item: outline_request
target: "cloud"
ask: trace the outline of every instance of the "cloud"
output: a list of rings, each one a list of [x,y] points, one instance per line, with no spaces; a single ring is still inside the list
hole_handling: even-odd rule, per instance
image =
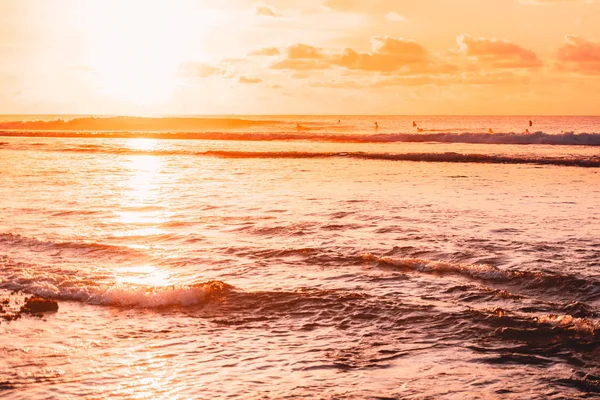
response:
[[[183,77],[190,78],[206,78],[215,75],[220,74],[224,74],[225,72],[222,68],[216,67],[205,63],[197,62],[185,62],[179,65],[179,75]]]
[[[420,76],[410,77],[397,77],[389,78],[377,81],[372,85],[375,87],[406,86],[422,86],[434,84],[442,84],[445,82],[440,79],[425,75]]]
[[[384,18],[391,21],[396,22],[405,22],[407,21],[406,17],[402,16],[395,12],[388,12],[385,16]]]
[[[276,63],[271,66],[272,69],[307,70],[327,69],[331,68],[331,64],[326,61],[327,56],[321,48],[319,48],[305,44],[300,43],[289,46],[287,50],[286,58]]]
[[[287,70],[296,70],[301,71],[316,70],[320,70],[327,69],[331,68],[331,64],[324,62],[316,60],[298,59],[284,59],[270,66],[272,69]]]
[[[313,82],[309,84],[310,87],[319,88],[345,89],[360,89],[365,88],[370,86],[372,84],[365,82],[358,82],[354,80],[330,80],[324,81]]]
[[[281,54],[280,50],[278,48],[274,47],[265,47],[267,48],[263,48],[255,50],[249,53],[249,55],[254,56],[276,56]]]
[[[300,43],[300,44],[293,45],[288,48],[288,59],[320,59],[324,57],[323,49],[312,46]]]
[[[372,52],[360,52],[351,48],[346,48],[340,52],[326,53],[323,49],[303,44],[289,46],[286,58],[271,66],[275,69],[306,70],[341,68],[358,72],[376,72],[386,74],[398,73],[403,74],[426,73],[447,73],[455,71],[456,67],[441,61],[434,56],[425,48],[417,42],[401,38],[383,37],[373,37],[372,42]]]
[[[533,68],[540,67],[542,63],[535,53],[510,42],[505,40],[491,39],[480,37],[474,37],[464,34],[457,36],[457,41],[461,52],[476,59],[481,64],[496,68]]]
[[[262,79],[258,78],[251,78],[244,76],[240,76],[239,79],[239,83],[248,84],[255,84],[262,83],[263,81]]]
[[[256,6],[256,15],[260,16],[273,17],[277,17],[278,15],[275,11],[273,7],[267,5],[261,4],[260,4]]]
[[[350,48],[344,49],[342,54],[332,56],[332,64],[340,66],[352,70],[387,72],[391,72],[410,69],[411,70],[424,65],[428,63],[430,59],[430,54],[425,48],[416,42],[399,38],[377,37],[373,39],[373,52],[358,52]]]
[[[600,43],[581,37],[574,35],[567,35],[562,45],[558,50],[557,57],[557,65],[558,69],[564,71],[577,72],[585,74],[600,74]]]

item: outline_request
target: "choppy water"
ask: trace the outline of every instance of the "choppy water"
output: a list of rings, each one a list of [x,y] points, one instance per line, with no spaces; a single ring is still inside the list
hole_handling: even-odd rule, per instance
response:
[[[348,398],[588,398],[600,395],[600,178],[599,119],[591,117],[534,117],[534,134],[522,133],[531,117],[248,117],[232,124],[223,118],[186,121],[188,129],[176,129],[182,121],[141,120],[141,129],[109,125],[124,120],[58,122],[51,116],[34,126],[16,121],[37,118],[8,117],[0,141],[0,291],[15,305],[23,295],[43,295],[59,300],[58,313],[0,322],[0,397],[15,398]],[[410,122],[416,121],[431,132],[414,132]]]

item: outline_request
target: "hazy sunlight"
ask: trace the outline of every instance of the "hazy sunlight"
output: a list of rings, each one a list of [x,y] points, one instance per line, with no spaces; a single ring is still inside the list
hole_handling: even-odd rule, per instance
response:
[[[192,11],[197,8],[194,1],[184,0],[172,2],[133,0],[122,1],[111,0],[107,1],[87,1],[81,3],[82,11],[81,28],[86,48],[84,52],[89,53],[89,66],[97,76],[99,86],[105,94],[118,101],[143,105],[155,105],[168,101],[177,85],[177,74],[180,64],[191,57],[202,57],[201,49],[194,47],[193,42],[203,35],[203,26],[208,22],[197,18],[201,13],[195,13],[192,20]]]

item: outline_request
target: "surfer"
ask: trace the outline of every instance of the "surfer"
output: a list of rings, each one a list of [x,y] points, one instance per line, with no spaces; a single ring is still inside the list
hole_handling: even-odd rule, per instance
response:
[[[526,129],[525,133],[529,134],[529,132],[530,134],[529,129]]]
[[[412,122],[413,127],[417,127],[417,125],[415,121]]]
[[[379,123],[375,122],[375,129],[378,130],[379,128],[378,124]]]
[[[533,124],[531,120],[529,120],[529,125],[531,128]]]
[[[419,132],[423,132],[424,130],[421,128],[417,128],[418,133]]]
[[[340,124],[341,120],[338,120],[338,124]]]
[[[299,123],[295,124],[297,125],[297,131],[300,131],[301,127]]]
[[[490,128],[488,132],[488,133],[493,134],[494,133],[492,129]]]

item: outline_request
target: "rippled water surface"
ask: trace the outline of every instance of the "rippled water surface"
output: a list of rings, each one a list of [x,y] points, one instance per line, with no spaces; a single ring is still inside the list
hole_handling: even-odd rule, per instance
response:
[[[350,141],[237,141],[0,136],[0,298],[10,299],[0,316],[16,311],[26,296],[34,294],[57,299],[60,311],[39,317],[25,316],[13,321],[0,320],[0,397],[15,398],[318,398],[352,399],[359,398],[589,398],[600,395],[600,168],[598,147],[469,143],[358,143]]]

